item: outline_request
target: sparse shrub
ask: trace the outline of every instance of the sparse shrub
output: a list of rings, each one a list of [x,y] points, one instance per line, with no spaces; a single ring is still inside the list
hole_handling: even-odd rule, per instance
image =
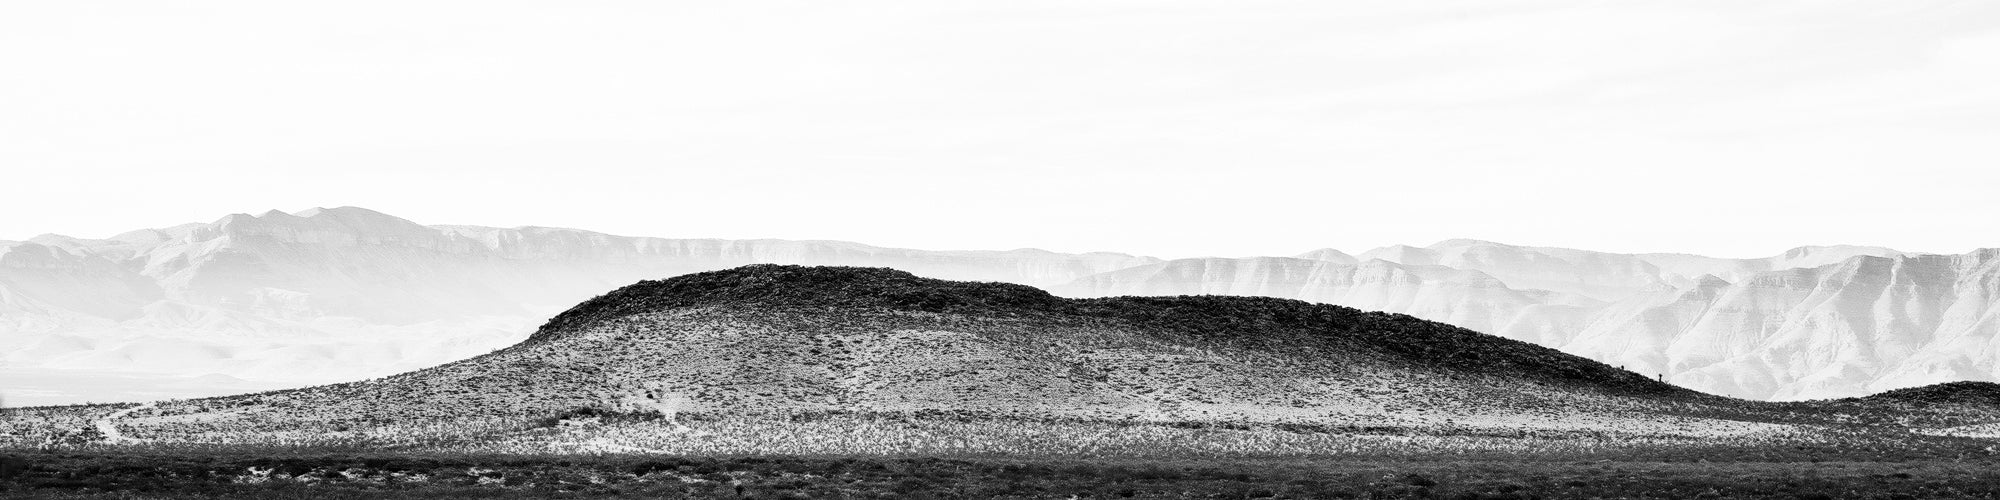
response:
[[[657,421],[664,418],[664,414],[654,409],[620,411],[596,407],[576,407],[535,421],[535,427],[556,427],[566,421],[589,421],[605,424],[628,423]]]

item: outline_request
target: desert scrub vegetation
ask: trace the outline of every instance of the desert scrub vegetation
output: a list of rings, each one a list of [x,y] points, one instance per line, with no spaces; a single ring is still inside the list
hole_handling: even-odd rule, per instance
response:
[[[17,408],[0,408],[0,447],[16,448],[23,447],[56,447],[88,445],[103,441],[105,437],[95,424],[99,419],[137,404],[89,404],[64,406]]]
[[[137,444],[90,440],[9,442],[0,450],[35,451],[265,454],[384,451],[503,456],[598,456],[602,455],[713,456],[766,455],[817,456],[1227,459],[1244,458],[1312,458],[1385,459],[1421,457],[1545,460],[1629,458],[1781,460],[1790,457],[1819,460],[1911,460],[1992,456],[1994,440],[1853,428],[1776,427],[1737,433],[1674,433],[1442,426],[1420,427],[1202,421],[1158,422],[1069,418],[1022,418],[971,412],[922,411],[902,413],[798,412],[756,414],[683,412],[670,416],[644,411],[628,412],[585,407],[536,418],[485,417],[436,422],[355,427],[343,424],[240,427],[197,421],[144,427]]]
[[[543,454],[784,455],[1102,457],[1224,458],[1229,457],[1350,457],[1431,455],[1528,456],[1584,456],[1647,448],[1704,448],[1725,444],[1742,447],[1778,446],[1784,444],[1828,444],[1816,433],[1773,431],[1726,436],[1621,433],[1617,432],[1339,426],[1180,421],[1174,422],[1109,421],[1059,418],[1021,419],[962,413],[865,414],[806,412],[774,415],[720,415],[682,414],[676,419],[604,425],[565,425],[524,431],[503,439],[461,442],[431,451],[482,454]]]

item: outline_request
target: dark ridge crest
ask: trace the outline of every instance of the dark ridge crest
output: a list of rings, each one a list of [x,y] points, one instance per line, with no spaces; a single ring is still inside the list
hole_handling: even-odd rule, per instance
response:
[[[1623,393],[1662,396],[1692,396],[1700,393],[1546,347],[1401,314],[1358,310],[1343,306],[1265,297],[1212,296],[1126,297],[1072,300],[1080,314],[1118,319],[1195,337],[1256,349],[1283,351],[1309,347],[1322,352],[1372,351],[1418,365],[1455,372],[1521,376],[1563,383],[1574,383]]]
[[[598,322],[636,314],[688,307],[760,304],[778,306],[832,307],[872,307],[944,313],[995,312],[1025,309],[1046,312],[1068,309],[1067,301],[1032,287],[1008,283],[962,282],[922,278],[910,273],[888,268],[758,264],[717,271],[689,274],[661,280],[642,281],[590,299],[552,318],[528,339],[533,343],[560,332],[582,328]]]
[[[2000,407],[2000,384],[1988,382],[1960,381],[1887,391],[1862,398],[1866,400],[1883,400],[1922,404],[1955,404],[1993,406]]]

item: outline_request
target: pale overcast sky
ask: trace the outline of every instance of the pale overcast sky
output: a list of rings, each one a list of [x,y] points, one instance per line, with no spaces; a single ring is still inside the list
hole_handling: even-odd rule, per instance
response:
[[[1288,254],[1328,246],[1350,250],[1464,237],[1534,245],[1759,257],[1797,245],[1847,243],[1953,253],[2000,243],[2000,2],[1910,1],[1328,1],[442,2],[7,1],[0,10],[0,240],[53,232],[88,237],[273,209],[359,205],[431,224],[546,225],[661,237],[836,239],[914,248],[1104,250],[1167,256]]]

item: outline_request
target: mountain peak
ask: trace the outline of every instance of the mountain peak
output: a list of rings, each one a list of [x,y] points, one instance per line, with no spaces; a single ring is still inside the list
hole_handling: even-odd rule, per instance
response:
[[[316,207],[290,214],[292,216],[311,219],[328,218],[348,221],[365,220],[392,221],[415,225],[415,223],[398,217],[377,211],[364,208],[349,206],[342,206],[333,208]]]
[[[45,233],[26,240],[29,243],[34,243],[51,246],[73,245],[81,241],[80,238],[54,233]]]
[[[1829,258],[1840,259],[1857,256],[1875,256],[1879,257],[1899,255],[1903,253],[1894,249],[1884,247],[1857,245],[1809,245],[1792,248],[1780,254],[1775,258],[1795,259],[1818,256],[1828,256]]]
[[[1361,254],[1356,257],[1363,261],[1373,259],[1382,260],[1409,265],[1433,265],[1437,263],[1437,253],[1430,249],[1401,244],[1378,248]]]
[[[1439,241],[1424,248],[1434,249],[1438,249],[1462,247],[1495,247],[1516,248],[1516,246],[1492,241],[1464,238],[1456,238]]]
[[[268,237],[285,241],[308,242],[340,241],[344,242],[365,241],[426,241],[437,239],[442,233],[405,219],[358,207],[314,208],[290,214],[277,210],[269,210],[260,215],[240,213],[228,215],[211,224],[193,229],[190,233],[195,241],[205,241],[226,236],[243,237]]]
[[[1351,265],[1357,263],[1358,259],[1354,256],[1334,248],[1322,248],[1294,255],[1295,258],[1311,260],[1325,261]]]

